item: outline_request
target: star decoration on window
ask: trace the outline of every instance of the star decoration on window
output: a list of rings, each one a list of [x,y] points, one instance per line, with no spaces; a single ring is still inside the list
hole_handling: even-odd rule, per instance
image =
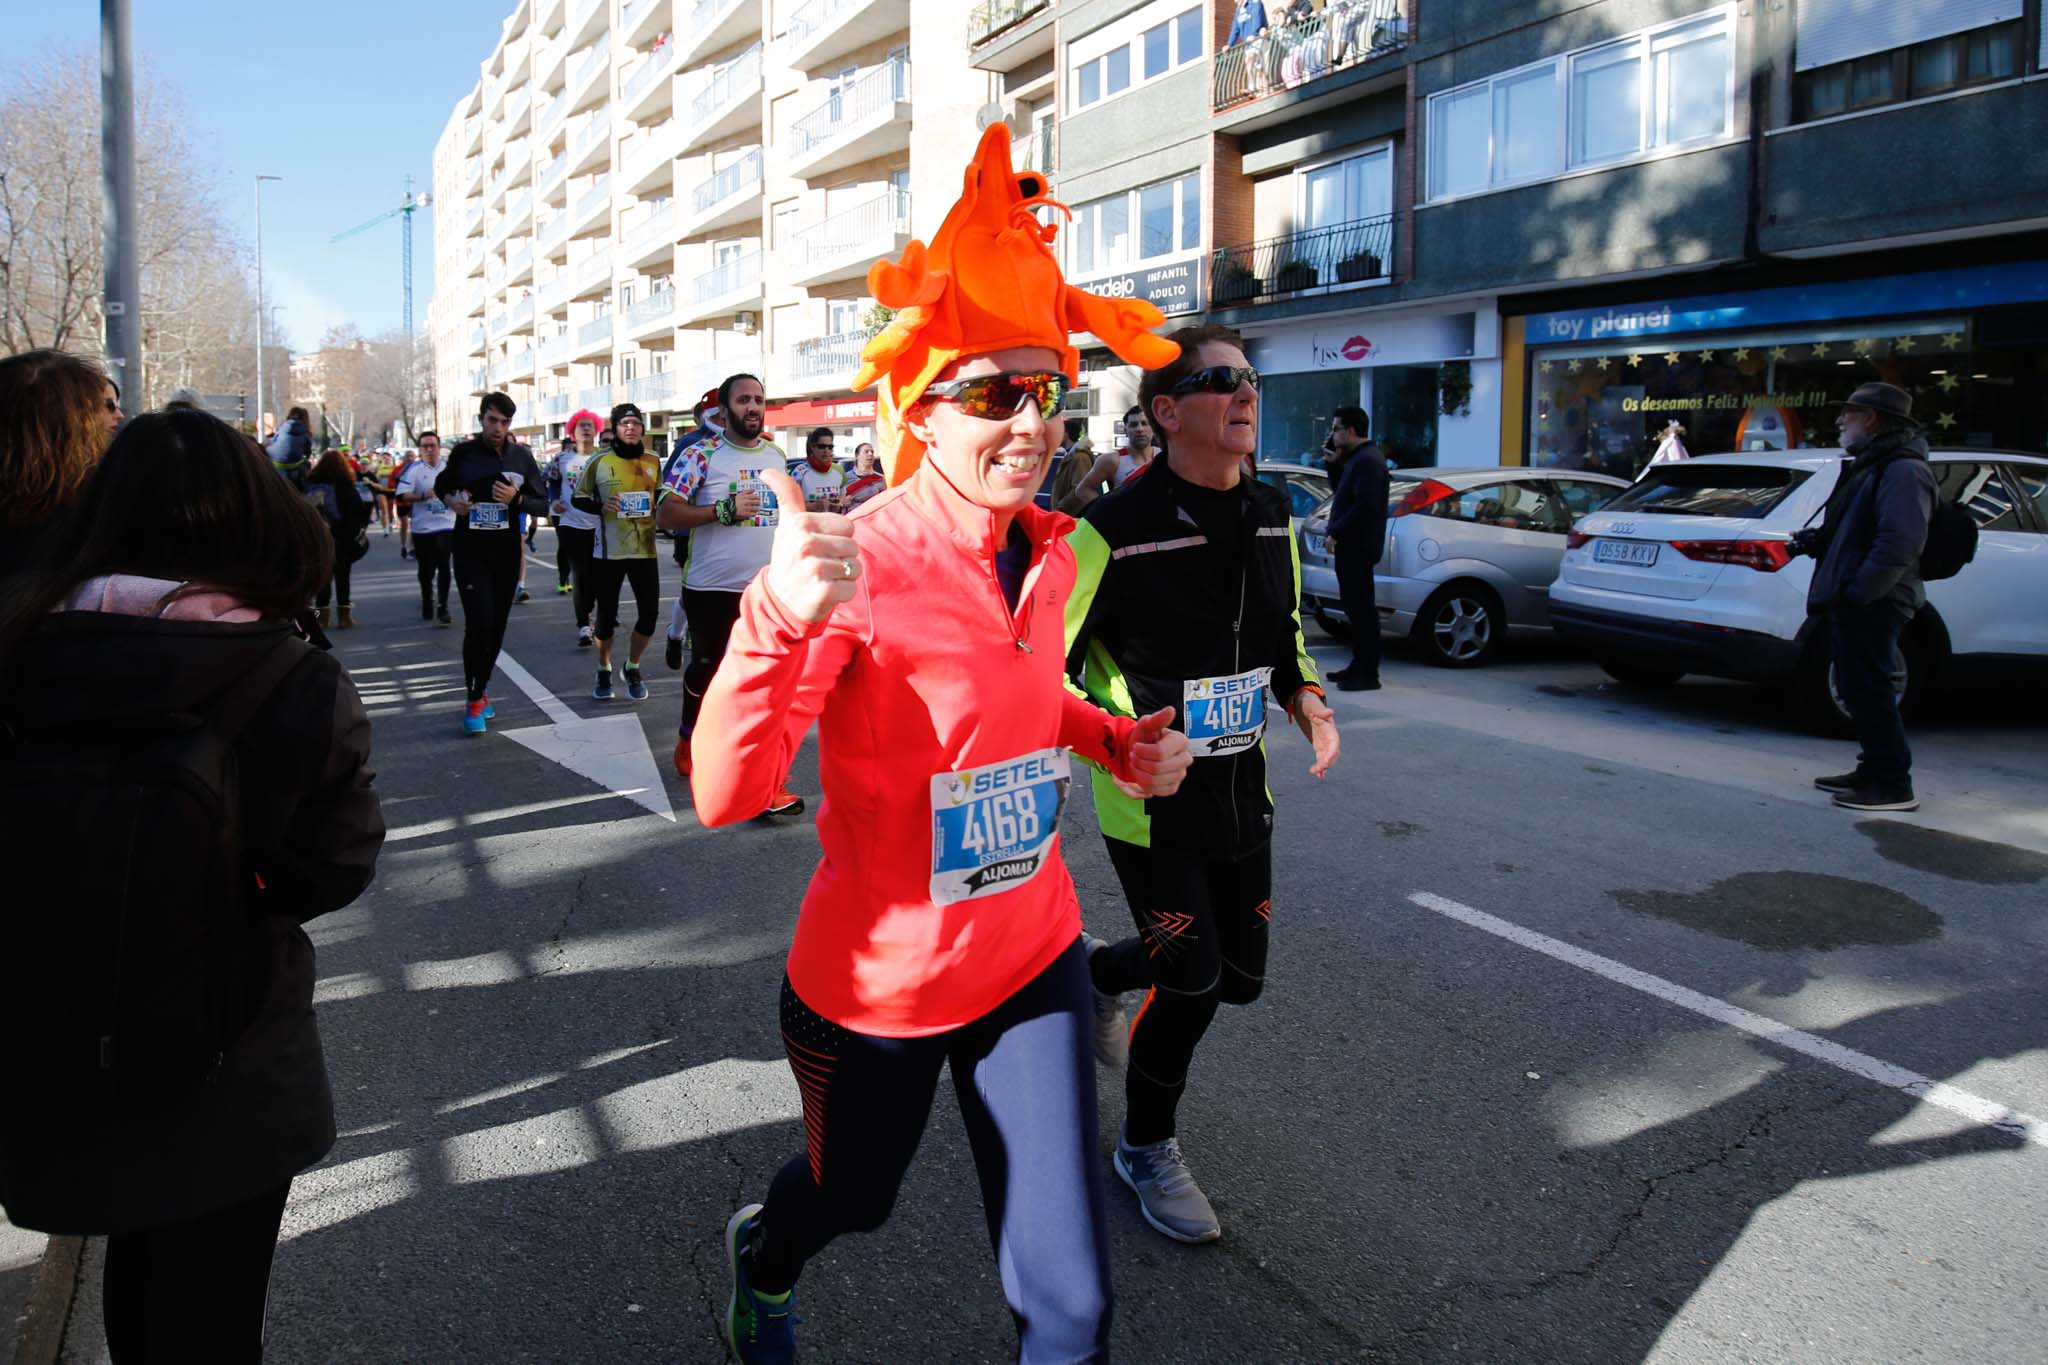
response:
[[[1715,352],[1711,350],[1702,350],[1697,353],[1701,362],[1706,363],[1711,363],[1714,358]]]
[[[1546,360],[1538,362],[1538,367],[1539,373],[1550,373],[1553,368],[1554,361]]]
[[[1830,351],[1830,343],[1822,342],[1813,344],[1812,349],[1812,356],[1817,359],[1829,357]]]
[[[1955,426],[1957,420],[1953,414],[1943,412],[1936,420],[1936,425],[1945,431]]]
[[[1938,382],[1938,387],[1944,392],[1953,392],[1959,387],[1960,381],[1956,374],[1950,373],[1942,376]]]
[[[1635,353],[1627,356],[1627,364],[1632,367],[1637,367],[1641,365],[1643,357],[1640,353]]]
[[[1745,362],[1749,360],[1752,353],[1750,348],[1738,348],[1733,352],[1734,360],[1738,363]]]
[[[1953,351],[1960,347],[1962,340],[1962,334],[1958,332],[1954,332],[1941,335],[1940,341],[1943,349]]]
[[[1854,342],[1853,348],[1856,355],[1864,357],[1872,356],[1874,349],[1875,342],[1870,339],[1859,339]]]
[[[1664,360],[1667,365],[1674,365],[1680,362],[1680,354],[1675,351],[1664,353]]]
[[[1911,353],[1915,348],[1918,339],[1913,336],[1907,335],[1894,339],[1894,350],[1900,353]]]
[[[1580,359],[1574,358],[1568,363],[1567,368],[1568,372],[1576,374],[1580,372],[1583,367],[1583,363]]]
[[[1783,361],[1787,358],[1788,352],[1788,348],[1783,345],[1770,347],[1770,358],[1774,361]]]

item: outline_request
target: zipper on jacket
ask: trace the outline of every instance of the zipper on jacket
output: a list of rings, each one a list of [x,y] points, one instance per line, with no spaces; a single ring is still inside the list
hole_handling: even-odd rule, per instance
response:
[[[1254,534],[1241,537],[1240,572],[1240,590],[1236,615],[1232,622],[1233,644],[1233,673],[1242,673],[1241,646],[1249,568],[1252,551],[1257,547],[1256,524],[1256,499],[1249,500],[1243,520]],[[1240,815],[1238,799],[1239,763],[1247,749],[1231,756],[1232,764],[1229,785],[1233,827],[1232,838],[1237,841],[1240,831]]]

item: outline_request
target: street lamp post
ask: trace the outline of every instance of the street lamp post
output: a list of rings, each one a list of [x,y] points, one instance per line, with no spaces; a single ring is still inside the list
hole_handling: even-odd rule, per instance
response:
[[[142,410],[144,381],[141,366],[141,313],[137,246],[134,131],[131,59],[131,24],[129,0],[102,0],[101,92],[105,351],[119,379],[120,402],[125,416]]]
[[[266,322],[267,316],[264,304],[261,205],[261,185],[266,181],[282,181],[282,176],[258,174],[254,178],[256,272],[258,316],[258,332],[256,348],[256,410],[255,422],[259,440],[263,435],[263,419],[266,408],[265,370]]]

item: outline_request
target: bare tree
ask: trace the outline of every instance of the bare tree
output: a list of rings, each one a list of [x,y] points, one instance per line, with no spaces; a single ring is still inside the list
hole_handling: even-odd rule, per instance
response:
[[[365,355],[365,387],[381,411],[389,411],[402,427],[400,439],[409,446],[418,433],[432,424],[435,407],[435,385],[431,357],[426,346],[414,338],[408,338],[402,329],[393,329],[372,341]]]
[[[0,81],[0,327],[0,355],[40,346],[96,354],[103,344],[98,66],[92,56],[60,55],[15,63]],[[154,406],[179,384],[206,392],[253,394],[255,304],[247,276],[248,254],[198,167],[186,135],[184,112],[173,93],[146,75],[137,88],[137,218],[145,405]]]

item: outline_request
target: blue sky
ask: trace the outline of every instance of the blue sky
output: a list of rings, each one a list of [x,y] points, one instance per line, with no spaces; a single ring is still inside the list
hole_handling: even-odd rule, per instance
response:
[[[264,187],[264,253],[267,299],[282,306],[277,322],[297,349],[312,349],[327,325],[353,321],[367,336],[397,326],[401,320],[400,229],[395,219],[336,246],[328,238],[400,203],[407,172],[421,191],[430,188],[433,146],[456,99],[476,81],[478,65],[494,45],[512,0],[289,0],[283,4],[238,0],[131,0],[137,58],[182,97],[194,153],[229,218],[245,241],[253,239],[252,176],[259,172],[287,177]],[[89,0],[23,0],[5,7],[9,54],[0,69],[54,50],[98,54],[100,5]],[[424,335],[435,260],[430,214],[414,215],[415,327]]]

